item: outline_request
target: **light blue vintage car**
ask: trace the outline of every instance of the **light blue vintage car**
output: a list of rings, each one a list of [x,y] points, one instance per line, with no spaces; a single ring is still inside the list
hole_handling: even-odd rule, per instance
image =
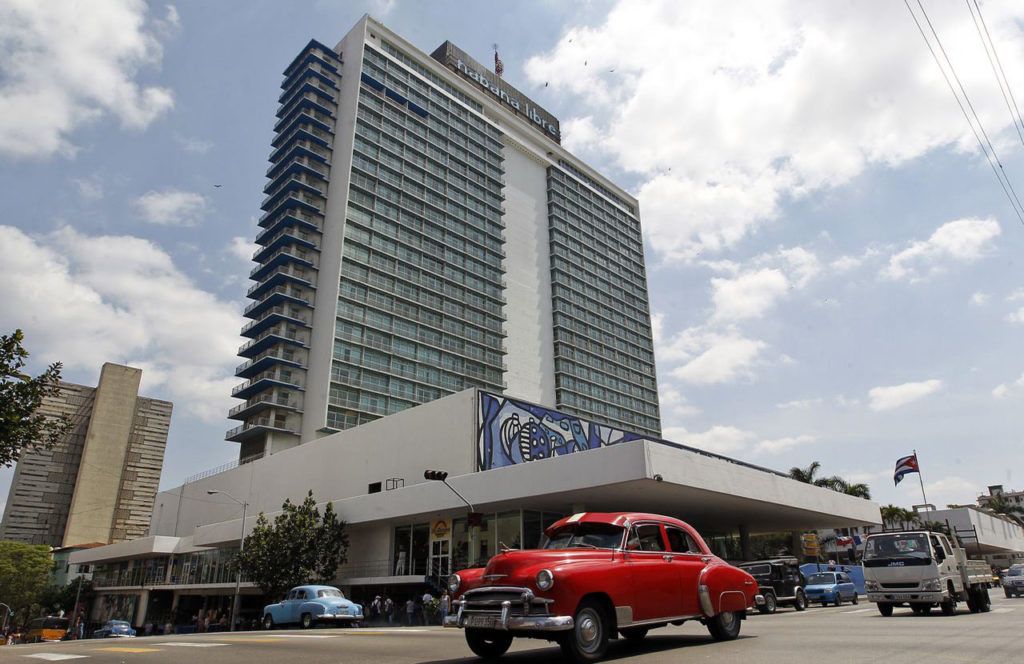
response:
[[[321,585],[306,585],[293,588],[282,601],[265,607],[263,613],[263,627],[268,630],[281,625],[298,624],[305,629],[312,628],[318,623],[332,622],[353,624],[363,619],[363,607],[348,600],[338,588]]]
[[[829,571],[810,574],[807,579],[805,590],[809,602],[819,602],[824,606],[831,603],[838,607],[844,601],[850,601],[854,604],[858,604],[858,597],[855,585],[847,573]]]

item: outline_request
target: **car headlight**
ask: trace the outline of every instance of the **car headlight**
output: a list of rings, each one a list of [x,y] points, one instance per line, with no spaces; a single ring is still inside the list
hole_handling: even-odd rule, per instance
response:
[[[456,573],[450,575],[448,579],[448,587],[449,591],[453,593],[457,592],[461,585],[461,577]]]
[[[536,576],[536,584],[538,588],[543,591],[549,590],[553,587],[554,579],[552,572],[546,569],[543,569],[538,572]]]
[[[925,579],[922,583],[922,590],[927,591],[937,591],[941,590],[941,583],[939,578],[932,578],[930,579]]]
[[[864,584],[866,591],[880,591],[880,586],[878,582],[873,580],[866,580]]]

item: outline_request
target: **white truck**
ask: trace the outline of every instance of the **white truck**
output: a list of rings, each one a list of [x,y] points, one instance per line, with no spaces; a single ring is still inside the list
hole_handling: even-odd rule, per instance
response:
[[[988,564],[983,561],[968,559],[964,549],[954,544],[942,533],[926,531],[906,531],[873,534],[866,539],[862,564],[868,601],[876,603],[880,614],[887,617],[892,615],[895,606],[909,606],[915,615],[926,615],[937,605],[944,615],[955,615],[957,602],[965,602],[972,613],[989,612],[991,605],[987,587],[995,581]]]

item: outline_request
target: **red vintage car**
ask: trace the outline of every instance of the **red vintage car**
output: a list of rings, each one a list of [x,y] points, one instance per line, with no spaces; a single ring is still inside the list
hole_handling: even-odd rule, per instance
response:
[[[480,657],[495,658],[506,652],[515,636],[545,639],[558,642],[566,656],[580,663],[600,660],[615,634],[631,640],[643,639],[649,629],[694,620],[705,624],[714,640],[735,640],[748,607],[764,601],[752,576],[716,557],[692,527],[676,518],[643,513],[580,513],[562,519],[547,529],[540,550],[504,550],[489,561],[486,567],[460,571],[449,578],[455,612],[446,619],[445,626],[463,628],[469,648]]]

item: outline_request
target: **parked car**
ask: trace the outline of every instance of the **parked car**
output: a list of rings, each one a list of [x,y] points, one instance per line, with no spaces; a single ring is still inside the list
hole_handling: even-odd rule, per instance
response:
[[[129,622],[120,620],[109,620],[101,627],[93,632],[93,638],[128,638],[136,636],[136,630],[132,628]]]
[[[1024,565],[1017,564],[1008,568],[1002,578],[1001,582],[1003,587],[1004,593],[1007,598],[1015,597],[1019,595],[1024,595]]]
[[[363,619],[363,610],[362,606],[347,599],[339,589],[331,586],[317,585],[307,585],[293,588],[281,602],[268,605],[264,608],[262,622],[264,629],[272,629],[277,626],[292,624],[298,624],[305,629],[314,627],[317,623],[328,622],[343,624],[354,624]]]
[[[761,599],[752,576],[714,556],[700,535],[686,523],[670,517],[641,513],[579,513],[562,519],[547,528],[539,550],[503,550],[484,567],[459,571],[449,579],[455,613],[447,618],[444,626],[464,629],[468,648],[483,658],[496,658],[508,650],[515,636],[556,640],[566,656],[577,662],[592,662],[601,659],[615,633],[629,640],[641,640],[650,629],[695,620],[705,624],[714,640],[736,639],[747,609]]]
[[[836,571],[826,571],[810,574],[807,578],[806,592],[808,599],[812,602],[819,602],[824,606],[831,603],[838,607],[845,601],[850,601],[854,604],[858,603],[858,594],[854,583],[847,573]]]
[[[746,562],[738,566],[752,575],[757,582],[761,593],[764,597],[764,603],[757,606],[760,613],[774,613],[778,606],[791,606],[798,611],[804,611],[808,604],[808,598],[804,588],[805,579],[799,568],[798,562],[795,556],[775,559]]]
[[[56,616],[48,616],[30,621],[27,627],[27,631],[21,640],[27,643],[33,643],[53,641],[59,641],[66,638],[69,626],[69,619]]]

